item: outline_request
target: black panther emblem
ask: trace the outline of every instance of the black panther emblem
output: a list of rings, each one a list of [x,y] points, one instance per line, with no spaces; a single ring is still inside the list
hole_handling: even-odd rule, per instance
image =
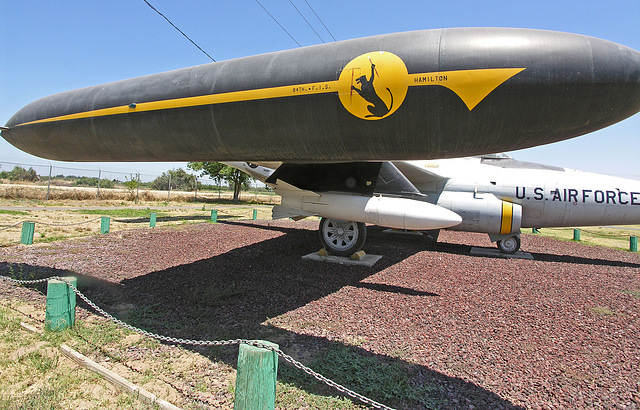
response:
[[[371,76],[368,81],[365,74],[355,80],[360,85],[360,89],[359,89],[352,85],[351,89],[355,91],[364,99],[371,104],[366,107],[371,114],[365,116],[365,118],[374,117],[383,117],[390,112],[393,106],[393,95],[388,87],[385,88],[389,93],[391,97],[391,103],[389,108],[376,92],[373,83],[375,76],[375,64],[371,63]]]

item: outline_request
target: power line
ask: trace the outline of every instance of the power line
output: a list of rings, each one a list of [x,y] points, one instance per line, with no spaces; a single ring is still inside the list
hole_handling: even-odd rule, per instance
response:
[[[265,12],[280,26],[299,47],[302,47],[300,43],[282,26],[274,16],[269,13],[267,9],[257,0],[255,0]]]
[[[325,42],[318,33],[304,16],[291,0],[289,0],[290,4],[295,8],[298,13],[312,30],[321,41],[322,43],[326,43]]]
[[[326,26],[323,21],[318,15],[312,7],[307,0],[305,0],[305,2],[324,27],[329,34],[330,34],[334,41],[338,41],[336,39]]]
[[[174,24],[163,14],[159,11],[152,5],[146,0],[143,0],[149,7],[162,17],[172,26],[186,38],[210,59],[214,62],[216,62],[216,60],[214,59],[205,51],[197,44],[182,31]]]

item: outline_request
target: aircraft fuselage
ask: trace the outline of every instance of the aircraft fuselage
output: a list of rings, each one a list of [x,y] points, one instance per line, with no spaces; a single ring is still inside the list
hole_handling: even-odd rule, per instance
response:
[[[419,161],[396,161],[392,163],[350,163],[317,165],[271,164],[277,171],[266,166],[236,163],[231,164],[272,185],[282,197],[282,205],[274,207],[274,218],[298,218],[317,215],[329,221],[321,224],[321,238],[326,247],[332,248],[337,243],[341,244],[334,252],[348,253],[352,250],[348,245],[362,245],[356,238],[366,235],[366,223],[399,229],[435,231],[442,228],[462,231],[487,233],[503,252],[513,253],[519,249],[521,228],[567,227],[640,224],[640,181],[515,160],[505,155],[489,155],[482,157]],[[351,241],[330,231],[337,226],[349,230]]]
[[[411,162],[412,165],[447,176],[448,180],[440,193],[435,192],[429,185],[417,183],[416,187],[422,192],[439,199],[435,202],[450,209],[446,198],[464,195],[472,201],[481,201],[484,196],[491,195],[499,200],[522,206],[522,213],[520,227],[525,228],[640,224],[640,181],[633,180],[562,168],[522,162],[504,158],[464,158],[454,160]],[[462,214],[463,223],[450,229],[471,230]]]

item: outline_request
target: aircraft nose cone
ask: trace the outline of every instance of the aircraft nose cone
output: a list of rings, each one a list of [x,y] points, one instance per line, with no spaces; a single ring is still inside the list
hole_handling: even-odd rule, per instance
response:
[[[607,40],[576,34],[536,30],[496,29],[481,29],[473,31],[474,35],[467,29],[449,29],[444,31],[440,63],[446,69],[484,67],[523,67],[523,71],[495,90],[486,101],[500,101],[506,104],[502,109],[501,130],[510,129],[504,134],[519,135],[528,134],[528,145],[552,142],[545,140],[544,135],[553,135],[558,140],[572,137],[597,130],[622,120],[640,111],[640,52],[633,49]],[[473,110],[479,112],[485,110],[488,115],[497,113],[492,104],[480,105]],[[535,129],[537,135],[530,131]]]
[[[591,45],[593,65],[593,84],[592,99],[601,99],[601,102],[596,109],[602,110],[602,115],[615,112],[615,116],[610,123],[611,124],[634,114],[640,111],[640,52],[624,46],[598,39],[591,39]]]

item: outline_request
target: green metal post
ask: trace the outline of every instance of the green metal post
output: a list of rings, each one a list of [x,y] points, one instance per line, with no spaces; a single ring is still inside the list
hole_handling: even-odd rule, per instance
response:
[[[234,409],[239,410],[270,409],[275,409],[275,400],[277,373],[278,359],[277,353],[271,350],[240,343],[239,351],[235,393]],[[273,343],[264,341],[259,341],[260,343],[277,349],[279,346]]]
[[[150,227],[151,227],[155,228],[156,224],[156,215],[155,213],[151,213],[150,216]]]
[[[211,216],[210,218],[211,222],[216,223],[217,223],[217,210],[211,210]]]
[[[638,240],[637,236],[630,236],[630,251],[633,252],[638,252]]]
[[[255,208],[253,211],[253,220],[256,220],[257,218],[257,211]]]
[[[101,231],[100,229],[101,234],[104,234],[109,233],[110,229],[110,217],[101,217]]]
[[[579,229],[574,229],[573,236],[573,240],[575,241],[579,241],[581,240],[580,237],[581,234]]]
[[[532,234],[539,234],[539,230],[536,228],[532,228]]]
[[[76,294],[66,282],[58,279],[50,279],[48,282],[46,303],[45,328],[56,331],[65,329],[74,326],[75,320]],[[73,286],[77,288],[77,278],[73,277],[64,278],[69,281]]]
[[[35,224],[36,223],[32,222],[25,221],[22,225],[21,244],[28,245],[34,244],[33,243],[34,234],[35,228]]]

